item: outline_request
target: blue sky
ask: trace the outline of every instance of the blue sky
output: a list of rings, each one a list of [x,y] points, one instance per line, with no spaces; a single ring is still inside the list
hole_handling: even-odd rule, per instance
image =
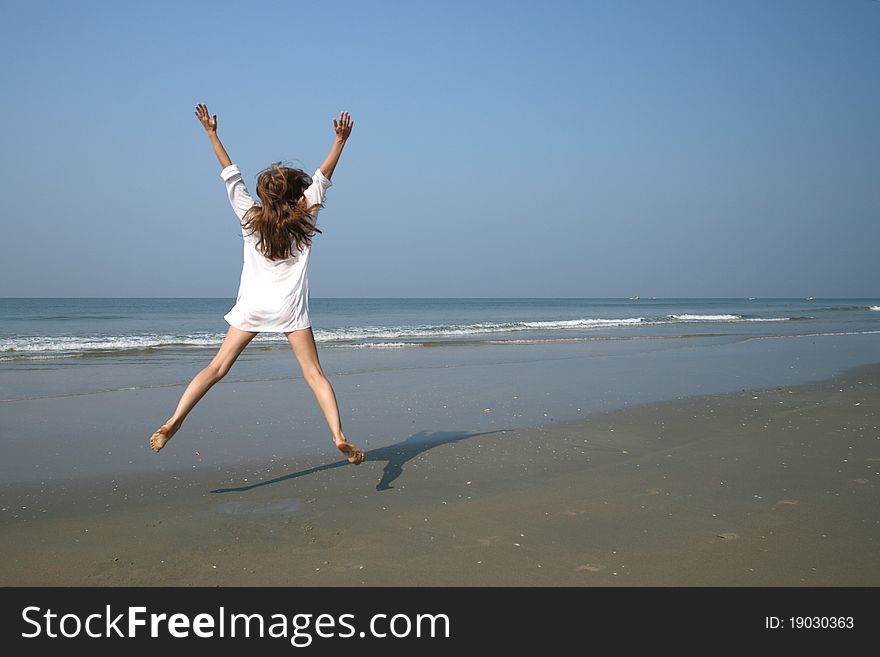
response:
[[[272,161],[287,160],[314,171],[333,140],[332,118],[347,109],[356,123],[328,194],[310,264],[311,296],[504,296],[559,297],[682,296],[877,296],[880,292],[880,2],[870,0],[672,1],[610,2],[5,2],[0,13],[1,171],[5,185],[0,296],[236,296],[242,245],[213,154],[192,109],[200,101],[219,115],[220,136],[251,187],[257,172]]]

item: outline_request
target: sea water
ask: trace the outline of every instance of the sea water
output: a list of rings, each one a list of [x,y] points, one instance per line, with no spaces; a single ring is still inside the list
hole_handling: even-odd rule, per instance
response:
[[[869,299],[311,299],[310,304],[315,340],[321,348],[408,348],[465,344],[529,344],[553,342],[667,338],[686,339],[712,335],[738,340],[754,337],[880,331],[880,300]],[[69,358],[150,356],[172,353],[200,358],[220,345],[227,329],[223,316],[233,305],[233,299],[0,298],[0,362],[47,360]],[[268,332],[255,337],[254,345],[287,348],[284,334]]]
[[[409,440],[503,430],[586,417],[592,413],[661,399],[798,383],[826,378],[855,365],[880,361],[880,299],[328,299],[312,298],[309,305],[321,361],[336,391],[347,437],[373,450]],[[0,482],[88,476],[167,468],[202,467],[334,453],[322,413],[304,382],[291,349],[283,334],[259,334],[243,353],[229,374],[207,394],[188,418],[183,431],[160,457],[146,450],[146,436],[170,416],[186,384],[215,354],[228,328],[223,319],[234,299],[86,299],[0,298],[0,474]]]

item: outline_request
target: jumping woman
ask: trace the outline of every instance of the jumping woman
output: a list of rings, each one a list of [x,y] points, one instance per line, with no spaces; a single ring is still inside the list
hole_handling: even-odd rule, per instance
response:
[[[244,245],[244,260],[237,300],[234,306],[224,317],[229,326],[225,339],[211,363],[194,377],[184,392],[173,415],[150,436],[150,447],[158,453],[179,430],[187,415],[212,386],[224,377],[243,350],[259,332],[284,332],[299,363],[305,380],[313,392],[324,414],[337,448],[355,465],[364,461],[365,452],[348,442],[343,432],[335,393],[320,364],[309,315],[308,267],[312,237],[321,231],[316,227],[316,221],[333,173],[353,126],[348,111],[333,120],[335,140],[328,156],[312,178],[299,169],[273,164],[259,174],[255,189],[261,202],[256,204],[249,194],[237,165],[233,164],[217,135],[217,115],[210,115],[206,105],[198,104],[194,112],[204,127],[222,168],[221,173],[232,207],[239,219]]]

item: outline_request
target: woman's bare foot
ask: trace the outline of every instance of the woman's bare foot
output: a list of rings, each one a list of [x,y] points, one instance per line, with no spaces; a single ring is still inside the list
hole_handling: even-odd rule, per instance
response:
[[[365,459],[365,454],[364,450],[359,448],[348,442],[345,438],[335,443],[337,448],[348,458],[349,462],[355,465],[361,464]]]
[[[177,431],[180,425],[172,422],[166,422],[153,433],[149,440],[150,447],[154,452],[159,452]]]

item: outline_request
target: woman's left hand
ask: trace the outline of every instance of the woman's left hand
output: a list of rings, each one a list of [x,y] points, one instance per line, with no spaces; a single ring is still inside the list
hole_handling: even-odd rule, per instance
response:
[[[209,114],[207,106],[205,104],[199,103],[196,107],[195,114],[202,124],[209,136],[212,135],[216,135],[218,121],[217,120],[217,116],[215,113],[213,117]]]

